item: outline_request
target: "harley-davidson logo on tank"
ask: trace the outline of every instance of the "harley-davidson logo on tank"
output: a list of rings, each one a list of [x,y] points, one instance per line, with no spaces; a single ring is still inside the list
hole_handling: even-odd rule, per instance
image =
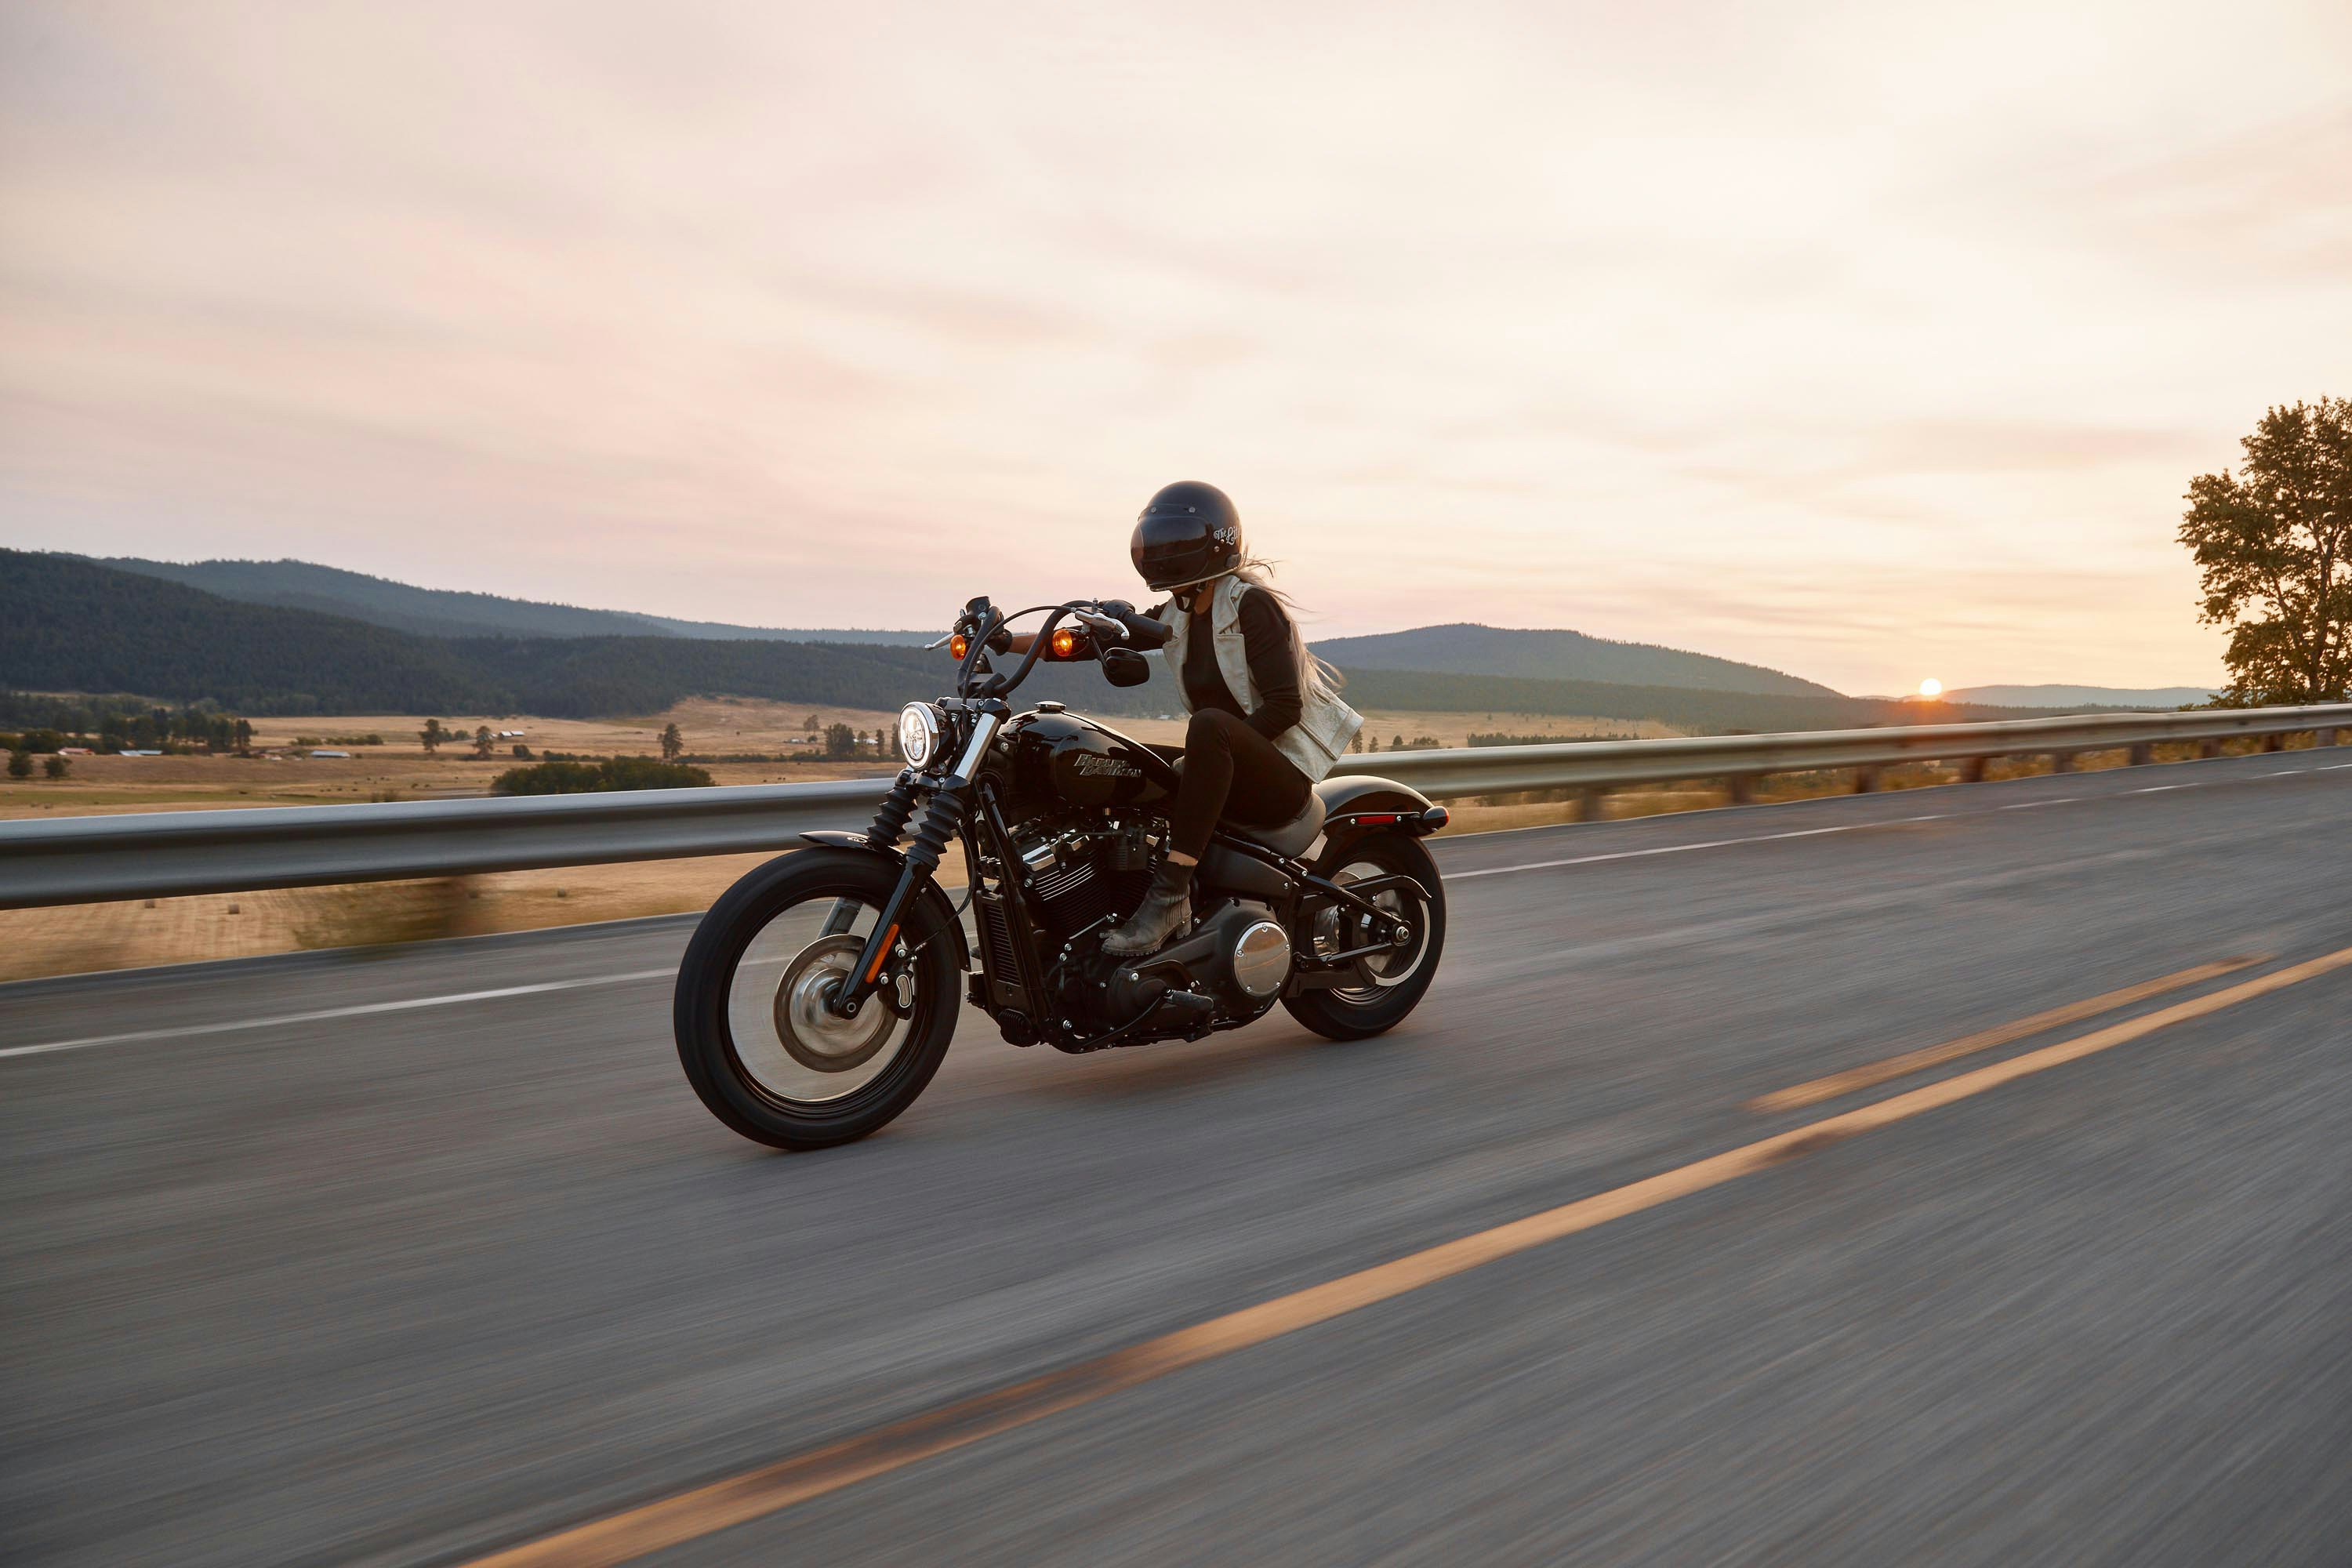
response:
[[[1082,806],[1130,803],[1141,798],[1148,787],[1146,768],[1130,753],[1130,744],[1090,727],[1057,741],[1052,747],[1052,769],[1055,792],[1070,804]]]

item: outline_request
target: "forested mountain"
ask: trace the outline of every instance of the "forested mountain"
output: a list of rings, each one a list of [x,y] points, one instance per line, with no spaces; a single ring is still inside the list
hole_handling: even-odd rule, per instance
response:
[[[129,692],[180,703],[207,700],[248,716],[276,713],[519,713],[573,717],[654,713],[691,694],[726,695],[883,710],[944,692],[953,667],[945,653],[910,647],[641,636],[443,638],[419,636],[307,609],[240,602],[74,557],[0,551],[0,686],[39,691]],[[1829,692],[1768,693],[1477,674],[1361,668],[1347,670],[1349,700],[1364,710],[1578,716],[1652,720],[1698,731],[1796,730],[2014,716],[2016,710],[1850,699]],[[1025,701],[1051,698],[1110,717],[1176,712],[1181,700],[1164,669],[1143,688],[1111,688],[1092,664],[1040,668],[1020,693]]]
[[[477,592],[430,589],[300,561],[213,560],[186,563],[115,557],[93,563],[183,584],[231,600],[348,617],[420,637],[443,639],[633,638],[656,637],[701,641],[791,642],[907,647],[929,641],[937,632],[764,628],[540,602]],[[1318,643],[1317,651],[1341,668],[1502,677],[1830,699],[1840,696],[1829,688],[1753,665],[1652,645],[1615,642],[1568,630],[1526,630],[1454,623]],[[758,670],[804,668],[792,660],[781,666],[759,656],[652,657],[640,673],[620,671],[612,654],[507,651],[496,657],[554,671],[603,690],[664,680],[664,671],[732,672],[728,679],[751,680]]]
[[[209,700],[241,713],[507,712],[567,717],[657,711],[687,694],[712,693],[885,710],[938,693],[953,670],[946,654],[907,646],[688,638],[668,636],[441,638],[410,634],[313,610],[238,602],[162,579],[68,556],[0,551],[0,685],[33,690],[130,692],[177,701]],[[1114,689],[1090,667],[1045,669],[1024,690],[1121,715],[1169,710],[1176,699],[1163,687]]]
[[[1377,635],[1330,639],[1316,643],[1315,651],[1340,668],[1495,676],[1831,698],[1842,696],[1830,688],[1757,666],[1654,645],[1612,641],[1569,630],[1497,628],[1472,623],[1454,623]]]
[[[343,616],[415,635],[442,637],[666,636],[691,638],[858,642],[911,644],[928,641],[937,632],[762,628],[544,603],[476,592],[426,589],[387,579],[290,559],[274,561],[214,560],[183,563],[125,557],[99,559],[95,564],[164,579],[234,600]]]
[[[240,604],[174,583],[113,570],[75,557],[0,551],[0,684],[36,690],[136,693],[184,701],[207,698],[244,713],[463,710],[499,711],[509,708],[499,682],[487,679],[456,647],[352,620],[274,605]]]

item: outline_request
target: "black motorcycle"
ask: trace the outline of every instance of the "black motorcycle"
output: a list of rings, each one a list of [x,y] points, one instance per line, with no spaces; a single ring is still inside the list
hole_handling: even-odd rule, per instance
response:
[[[1041,661],[1096,660],[1113,686],[1142,684],[1170,628],[1121,603],[1080,601],[1007,615],[973,599],[941,642],[959,664],[954,698],[908,705],[898,724],[905,766],[866,832],[808,832],[808,847],[769,862],[737,882],[704,916],[687,951],[675,992],[675,1032],[684,1072],[710,1112],[743,1136],[781,1148],[811,1149],[856,1140],[885,1125],[916,1099],[941,1063],[953,1032],[958,984],[1016,1047],[1045,1042],[1071,1054],[1208,1035],[1253,1022],[1278,1002],[1305,1026],[1337,1040],[1376,1035],[1403,1020],[1429,988],[1442,952],[1446,915],[1437,868],[1421,840],[1445,824],[1447,812],[1408,786],[1358,774],[1318,782],[1298,818],[1271,826],[1221,823],[1192,879],[1194,928],[1147,956],[1103,953],[1101,937],[1141,903],[1164,842],[1181,754],[1142,743],[1048,701],[1016,715],[1006,700]],[[950,842],[961,836],[976,945],[936,876]],[[1047,616],[1023,651],[1008,623],[1042,611]]]

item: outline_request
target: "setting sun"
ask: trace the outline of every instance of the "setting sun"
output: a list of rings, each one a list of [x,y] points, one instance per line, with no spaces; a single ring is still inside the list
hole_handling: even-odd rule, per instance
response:
[[[1918,693],[1922,698],[1934,699],[1941,694],[1943,687],[1939,679],[1930,677],[1921,680],[1918,689]]]

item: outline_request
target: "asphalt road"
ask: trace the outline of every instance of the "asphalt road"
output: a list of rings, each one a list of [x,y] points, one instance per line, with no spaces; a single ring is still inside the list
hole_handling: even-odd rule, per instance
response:
[[[1008,1047],[973,1014],[927,1097],[883,1135],[836,1152],[784,1157],[734,1139],[691,1098],[667,1041],[667,977],[688,928],[665,922],[0,987],[0,1556],[14,1564],[460,1563],[1598,1194],[1593,1224],[740,1523],[686,1528],[647,1562],[708,1563],[2345,1563],[2352,1543],[2352,967],[2230,989],[2352,946],[2352,750],[2267,756],[1445,840],[1453,927],[1441,980],[1419,1016],[1385,1038],[1336,1046],[1276,1017],[1215,1040],[1072,1058]],[[1756,1097],[2216,960],[2260,961],[1805,1108],[1753,1110]],[[1639,1205],[1609,1195],[1768,1137],[1942,1082],[1952,1099]],[[2207,1010],[1988,1088],[1965,1074],[2224,992]]]

